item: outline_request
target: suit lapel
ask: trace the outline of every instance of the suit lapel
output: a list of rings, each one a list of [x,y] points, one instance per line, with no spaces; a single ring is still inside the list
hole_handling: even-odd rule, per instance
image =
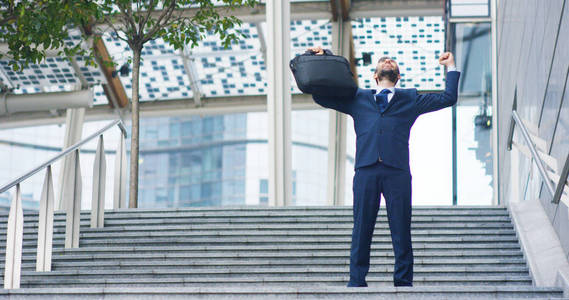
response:
[[[379,111],[379,106],[375,100],[375,95],[377,91],[374,89],[370,89],[370,95],[369,99],[374,107]]]

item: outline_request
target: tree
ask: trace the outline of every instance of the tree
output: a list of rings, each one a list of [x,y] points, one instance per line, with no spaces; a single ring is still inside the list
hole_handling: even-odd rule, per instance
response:
[[[40,63],[48,54],[47,50],[54,50],[56,55],[70,57],[80,55],[88,57],[88,63],[94,63],[92,52],[82,48],[80,44],[66,44],[65,39],[69,37],[69,28],[79,28],[94,18],[100,17],[98,8],[94,1],[72,0],[19,0],[1,0],[2,8],[0,8],[0,39],[9,47],[4,53],[0,53],[0,58],[10,57],[10,64],[14,70],[19,70],[31,63]]]
[[[138,207],[138,179],[139,143],[139,72],[141,57],[141,52],[146,42],[159,38],[163,39],[178,50],[187,45],[191,47],[197,46],[199,41],[207,34],[218,34],[225,48],[238,40],[241,34],[233,29],[242,22],[229,12],[235,8],[246,5],[252,7],[256,4],[258,0],[149,0],[143,1],[121,0],[97,0],[98,10],[103,14],[103,23],[113,30],[116,37],[126,42],[132,50],[132,96],[131,101],[132,121],[129,196],[129,207]],[[219,10],[224,10],[229,13],[222,16]]]
[[[138,1],[128,0],[2,0],[0,11],[0,37],[9,47],[5,55],[12,59],[11,64],[16,71],[29,63],[40,63],[47,55],[47,50],[56,50],[58,55],[70,57],[86,54],[88,63],[94,63],[95,54],[93,50],[85,51],[80,44],[70,45],[64,43],[71,28],[80,28],[85,40],[91,38],[101,38],[105,28],[113,31],[116,37],[126,42],[132,50],[132,93],[131,102],[132,120],[129,207],[137,207],[138,203],[139,118],[139,73],[142,49],[148,41],[161,38],[178,50],[186,46],[195,47],[206,34],[215,34],[219,36],[223,45],[227,47],[238,40],[243,35],[234,28],[242,23],[238,18],[230,14],[236,7],[247,6],[254,7],[259,0],[142,0]]]

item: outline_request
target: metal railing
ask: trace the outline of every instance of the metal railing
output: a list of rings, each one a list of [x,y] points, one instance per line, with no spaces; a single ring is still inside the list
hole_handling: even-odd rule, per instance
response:
[[[91,228],[103,227],[104,223],[106,164],[103,136],[104,132],[117,125],[121,131],[120,139],[116,154],[115,165],[114,208],[124,208],[126,198],[126,130],[121,120],[116,120],[84,139],[65,149],[42,164],[0,187],[0,194],[15,187],[15,193],[11,203],[8,219],[7,232],[4,283],[4,289],[15,289],[20,287],[20,282],[23,236],[23,214],[20,183],[46,168],[45,178],[41,194],[38,227],[36,271],[41,272],[51,271],[52,246],[54,211],[54,194],[52,170],[52,165],[65,157],[65,163],[62,171],[64,174],[62,199],[66,213],[65,248],[77,248],[79,244],[80,214],[81,204],[81,176],[79,160],[79,148],[94,139],[98,137],[98,143],[95,158],[93,174],[93,191],[91,217]]]
[[[511,150],[513,145],[524,154],[535,161],[539,172],[546,189],[552,198],[552,203],[558,204],[563,199],[569,206],[569,198],[564,188],[569,185],[568,181],[569,169],[569,154],[568,154],[563,167],[560,173],[558,172],[558,168],[556,160],[547,154],[537,149],[534,140],[539,138],[537,137],[532,138],[532,136],[517,112],[517,101],[514,100],[507,143],[507,149]],[[527,147],[516,143],[513,140],[515,125],[518,125]]]

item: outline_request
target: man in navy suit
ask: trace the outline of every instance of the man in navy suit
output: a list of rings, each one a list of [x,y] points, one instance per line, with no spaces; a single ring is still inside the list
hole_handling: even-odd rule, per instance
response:
[[[397,63],[389,57],[383,57],[379,60],[373,76],[378,86],[377,89],[358,89],[356,95],[351,100],[313,95],[314,101],[324,107],[334,109],[352,116],[356,135],[356,150],[355,173],[353,183],[353,205],[354,225],[352,235],[350,262],[350,279],[347,287],[367,287],[365,278],[369,270],[371,241],[379,208],[380,194],[384,194],[395,259],[393,278],[395,286],[412,286],[413,276],[413,255],[411,241],[411,177],[409,165],[409,149],[408,144],[411,127],[419,115],[454,105],[457,100],[457,90],[460,73],[456,69],[452,53],[446,52],[440,56],[439,63],[447,67],[446,87],[444,92],[419,94],[416,89],[404,89],[394,88],[401,77]],[[332,53],[319,47],[307,49],[317,54]]]

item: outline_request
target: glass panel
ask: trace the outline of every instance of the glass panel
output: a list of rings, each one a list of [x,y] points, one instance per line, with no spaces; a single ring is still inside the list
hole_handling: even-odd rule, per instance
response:
[[[446,108],[441,110],[425,114],[420,116],[412,127],[409,143],[410,155],[410,165],[412,177],[412,197],[413,205],[452,205],[452,108]]]
[[[319,110],[314,110],[292,111],[292,175],[293,179],[292,184],[294,205],[326,205],[328,162],[328,121],[329,111],[323,109]]]
[[[459,100],[457,106],[457,200],[459,205],[491,205],[493,196],[492,177],[493,173],[492,162],[492,146],[491,142],[492,130],[491,118],[492,114],[491,87],[491,39],[489,23],[481,23],[477,24],[455,24],[456,46],[455,51],[457,66],[461,74],[459,89]]]
[[[159,207],[212,206],[237,205],[266,205],[268,198],[268,174],[267,113],[263,112],[205,116],[146,118],[141,119],[141,137],[139,181],[140,187],[139,208]],[[328,112],[324,110],[292,111],[292,156],[293,204],[302,205],[321,205],[326,203],[328,123]],[[156,143],[163,139],[175,141],[177,143]]]
[[[489,7],[489,0],[451,0],[451,17],[488,17],[490,14]]]

